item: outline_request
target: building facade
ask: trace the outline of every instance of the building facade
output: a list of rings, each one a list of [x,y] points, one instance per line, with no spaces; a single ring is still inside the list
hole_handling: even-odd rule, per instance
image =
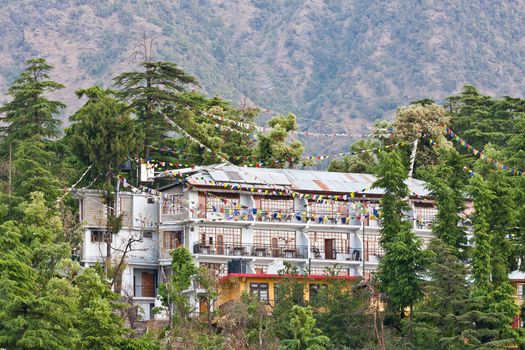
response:
[[[218,165],[194,170],[183,180],[174,180],[171,172],[161,172],[149,180],[159,182],[173,181],[154,191],[117,192],[115,211],[123,216],[123,229],[112,237],[112,246],[118,247],[111,259],[121,259],[125,247],[130,246],[125,257],[125,267],[122,278],[122,293],[132,296],[141,307],[144,319],[151,319],[153,307],[160,305],[157,295],[158,285],[170,275],[170,251],[182,245],[189,249],[197,266],[205,266],[221,278],[233,273],[274,276],[287,264],[295,267],[299,273],[315,276],[331,275],[368,278],[377,268],[383,252],[379,244],[379,204],[383,191],[372,187],[376,177],[366,174],[351,174],[304,170],[252,168]],[[84,221],[86,230],[81,255],[81,262],[88,266],[103,262],[106,256],[105,215],[107,208],[103,205],[100,192],[86,190],[77,193],[80,203],[80,218]],[[437,212],[424,182],[409,178],[406,183],[411,193],[407,200],[411,209],[405,213],[407,220],[412,221],[414,229],[425,245],[431,238],[431,224]]]

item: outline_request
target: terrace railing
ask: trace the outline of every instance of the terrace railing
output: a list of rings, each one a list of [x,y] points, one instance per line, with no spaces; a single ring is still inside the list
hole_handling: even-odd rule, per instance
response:
[[[193,247],[193,253],[196,254],[215,255],[238,256],[266,257],[281,258],[291,258],[308,259],[308,250],[306,246],[276,246],[257,244],[244,244],[234,243],[212,244],[195,243]]]

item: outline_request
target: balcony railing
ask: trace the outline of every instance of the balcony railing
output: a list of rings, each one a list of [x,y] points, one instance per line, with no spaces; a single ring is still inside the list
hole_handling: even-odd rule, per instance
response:
[[[345,249],[325,249],[321,247],[311,247],[311,258],[316,259],[326,260],[353,261],[361,261],[362,257],[361,248],[351,248],[349,247]]]
[[[162,210],[162,220],[163,222],[174,221],[185,221],[189,219],[188,211],[184,211],[179,209],[174,209],[167,207],[163,207]]]
[[[301,223],[321,224],[340,225],[347,225],[362,226],[361,216],[328,213],[309,213],[305,211],[301,212],[289,211],[276,211],[272,212],[256,210],[231,210],[224,212],[213,210],[209,210],[205,212],[204,217],[209,220],[218,221],[245,221],[268,222]],[[368,215],[365,220],[365,226],[370,227],[379,227],[379,222],[368,218]]]
[[[196,254],[217,255],[236,256],[270,257],[279,258],[297,258],[304,259],[308,258],[308,250],[306,246],[279,246],[277,247],[268,245],[254,244],[233,244],[235,243],[214,244],[210,245],[201,243],[195,243],[193,247],[193,253]]]
[[[137,284],[139,285],[134,285],[134,297],[137,298],[155,298],[157,295],[157,287],[156,289],[154,285],[143,285]]]

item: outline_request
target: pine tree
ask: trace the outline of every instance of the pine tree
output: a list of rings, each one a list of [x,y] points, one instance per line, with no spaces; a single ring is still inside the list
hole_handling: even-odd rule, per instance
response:
[[[492,286],[491,279],[491,260],[493,255],[492,248],[492,244],[493,238],[490,229],[489,221],[491,214],[491,204],[494,199],[494,195],[484,179],[480,175],[476,174],[469,180],[468,191],[473,198],[475,212],[473,216],[474,239],[472,253],[472,272],[476,287],[485,295],[490,291]]]
[[[294,141],[289,144],[285,141],[289,138],[289,133],[297,129],[296,116],[290,113],[286,116],[280,115],[274,116],[268,123],[271,129],[267,134],[259,134],[258,139],[257,154],[260,160],[264,165],[279,168],[284,168],[287,163],[290,166],[298,162],[298,158],[303,154],[304,148],[299,141]]]
[[[3,145],[0,152],[5,156],[10,144],[16,145],[19,142],[35,137],[42,139],[52,138],[57,137],[60,133],[59,127],[61,121],[55,117],[65,105],[61,102],[48,99],[45,95],[50,92],[55,91],[64,87],[63,85],[49,79],[49,73],[54,67],[47,63],[45,59],[41,58],[35,58],[26,61],[26,68],[14,82],[10,88],[8,93],[13,99],[0,108],[0,121],[6,125],[0,127],[0,139]]]
[[[438,211],[436,218],[432,225],[432,232],[434,236],[440,239],[445,243],[454,248],[457,256],[464,256],[464,250],[466,246],[466,235],[463,229],[459,224],[461,219],[460,213],[463,208],[458,207],[455,193],[449,186],[446,181],[447,177],[438,176],[432,176],[428,184],[431,194],[435,200],[436,207]]]
[[[504,173],[500,171],[494,171],[487,177],[487,184],[492,191],[494,195],[491,202],[489,221],[491,233],[493,237],[491,246],[493,251],[491,260],[492,270],[491,276],[495,287],[497,287],[501,284],[508,281],[508,274],[510,266],[511,255],[513,248],[511,238],[507,236],[517,224],[517,210],[519,206],[514,200],[514,187],[509,177],[506,177]]]
[[[405,201],[409,191],[404,181],[407,177],[407,173],[397,152],[381,152],[379,156],[379,164],[377,170],[377,180],[373,186],[382,188],[385,192],[381,202],[381,218],[380,243],[386,253],[380,262],[376,277],[380,284],[380,289],[384,294],[389,307],[396,313],[403,315],[406,307],[410,309],[409,316],[412,320],[413,306],[422,296],[422,275],[424,271],[425,255],[421,250],[421,243],[411,228],[411,222],[404,217],[408,207]]]
[[[34,263],[38,261],[39,254],[33,251],[38,248],[38,252],[47,251],[53,251],[52,247],[38,247],[36,242],[23,243],[28,239],[29,232],[26,225],[10,221],[0,225],[0,346],[4,346],[9,349],[39,349],[64,350],[75,348],[78,341],[78,333],[75,328],[76,316],[76,296],[75,289],[67,283],[56,278],[47,279],[39,274],[39,270],[32,267]],[[26,211],[26,219],[30,218]],[[46,264],[54,264],[52,260]]]
[[[311,308],[294,305],[291,311],[290,318],[290,328],[292,329],[293,339],[286,339],[281,341],[280,348],[290,350],[326,350],[330,343],[330,339],[326,336],[322,334],[320,330],[316,326],[316,322],[312,312]]]
[[[512,343],[512,335],[507,331],[511,320],[504,314],[509,312],[509,302],[501,302],[501,290],[492,299],[497,300],[490,309],[478,304],[471,294],[471,284],[468,277],[469,273],[468,267],[458,257],[455,249],[439,239],[433,239],[428,248],[432,255],[428,268],[427,279],[425,286],[425,297],[421,304],[416,307],[414,319],[414,337],[411,343],[414,348],[437,349],[477,349],[483,346],[487,348],[505,348]],[[516,308],[511,299],[511,313]]]
[[[29,194],[37,191],[43,193],[48,205],[53,205],[62,191],[62,184],[50,170],[54,167],[55,155],[47,149],[44,141],[40,140],[37,135],[26,140],[19,142],[16,151],[13,164],[13,174],[14,172],[13,185],[14,193],[22,198],[29,199]]]
[[[118,96],[129,103],[138,116],[138,122],[145,135],[146,153],[149,158],[149,145],[162,146],[165,139],[169,138],[167,134],[172,129],[163,116],[168,115],[173,121],[178,122],[177,118],[172,117],[179,113],[178,109],[186,107],[180,94],[190,86],[198,86],[196,79],[186,73],[173,62],[147,61],[142,63],[143,71],[139,72],[125,72],[114,78],[115,85],[120,88]]]

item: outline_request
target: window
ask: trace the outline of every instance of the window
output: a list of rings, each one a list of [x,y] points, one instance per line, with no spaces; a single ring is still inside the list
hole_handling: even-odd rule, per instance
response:
[[[517,295],[519,300],[523,300],[525,299],[524,292],[524,288],[525,284],[517,284]]]
[[[224,245],[241,246],[241,228],[219,227],[208,227],[200,226],[199,231],[201,238],[201,243],[204,245],[208,245],[213,246],[217,241],[217,236],[222,236],[222,241]]]
[[[310,302],[314,302],[319,301],[320,294],[322,295],[320,292],[328,287],[327,286],[326,284],[310,284],[309,287],[309,300]]]
[[[290,212],[294,211],[294,201],[292,198],[288,199],[284,199],[281,197],[263,197],[261,200],[261,210],[269,212]]]
[[[143,237],[146,238],[152,238],[153,234],[153,231],[144,231],[143,233]]]
[[[163,233],[163,244],[164,250],[168,251],[174,249],[178,248],[182,243],[182,239],[183,235],[182,231],[166,231],[164,232]]]
[[[216,195],[211,193],[207,193],[205,201],[206,201],[206,212],[211,212],[228,213],[233,214],[234,211],[241,209],[240,204],[240,199],[238,195],[224,194]]]
[[[208,263],[202,262],[198,265],[205,268],[214,276],[219,277],[227,276],[228,270],[227,264],[221,263]]]
[[[267,246],[278,247],[295,248],[295,240],[296,232],[289,230],[254,230],[254,244],[257,246]],[[278,244],[274,244],[275,241]]]
[[[255,265],[255,270],[256,274],[266,274],[268,269],[268,265]]]
[[[155,199],[152,197],[148,197],[147,199],[147,203],[150,204],[155,204]]]
[[[110,236],[107,232],[108,231],[91,231],[91,242],[96,243],[102,242],[106,242],[109,238],[110,243],[112,240],[111,234]]]
[[[268,302],[269,300],[268,287],[268,283],[250,283],[250,294],[253,295],[257,296],[257,297],[260,301],[264,301]]]

